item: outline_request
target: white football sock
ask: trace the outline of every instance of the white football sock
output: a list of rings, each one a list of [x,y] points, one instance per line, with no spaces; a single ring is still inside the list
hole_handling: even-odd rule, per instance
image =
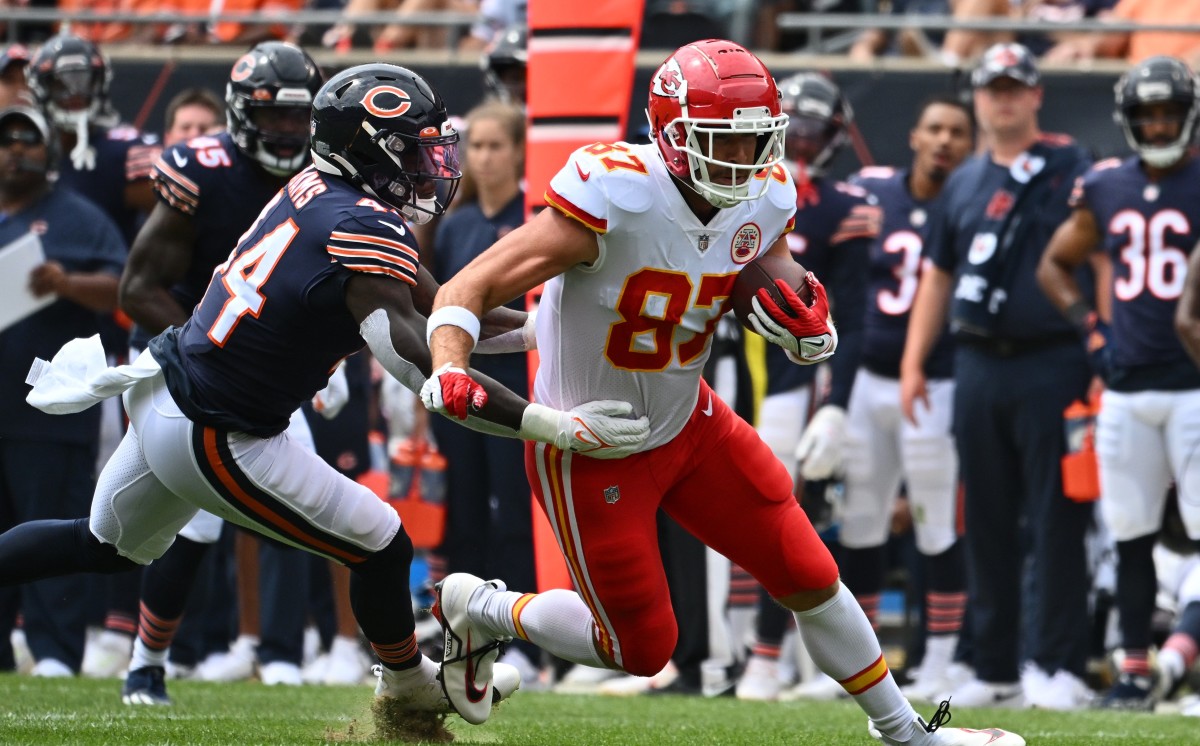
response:
[[[168,656],[169,648],[165,648],[161,650],[153,650],[147,647],[138,636],[134,641],[133,650],[129,666],[130,671],[151,666],[164,667]]]
[[[880,645],[866,615],[845,586],[840,584],[839,591],[832,599],[809,611],[794,612],[800,634],[809,653],[819,669],[839,682],[853,697],[879,730],[901,743],[923,736],[916,722],[917,714],[901,693],[883,658]]]
[[[556,589],[537,594],[527,594],[504,591],[492,591],[482,598],[482,604],[475,603],[475,598],[468,606],[470,616],[495,635],[522,638],[563,659],[592,667],[607,668],[607,664],[599,655],[593,643],[595,636],[595,625],[591,612],[576,592],[560,589]]]

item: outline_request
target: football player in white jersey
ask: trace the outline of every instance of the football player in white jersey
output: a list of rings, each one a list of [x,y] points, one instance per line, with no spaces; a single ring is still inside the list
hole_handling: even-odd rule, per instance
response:
[[[632,415],[649,417],[650,438],[617,465],[598,458],[608,447],[599,437],[590,453],[527,445],[525,462],[534,491],[552,524],[579,591],[508,593],[503,583],[455,573],[437,587],[437,611],[445,633],[444,688],[459,714],[473,723],[487,719],[486,694],[500,641],[520,637],[576,663],[652,676],[664,666],[675,645],[677,633],[656,540],[655,514],[660,507],[688,531],[753,574],[781,604],[790,609],[819,668],[840,682],[869,715],[872,734],[887,744],[1023,744],[1021,737],[998,730],[986,733],[926,726],[898,690],[865,614],[841,584],[836,565],[791,494],[791,476],[749,424],[735,416],[699,377],[739,269],[763,253],[791,257],[784,235],[793,224],[797,194],[782,164],[785,117],[775,81],[759,59],[731,41],[709,40],[682,46],[654,74],[648,102],[653,144],[596,144],[577,150],[549,185],[547,210],[501,239],[440,289],[428,324],[435,371],[421,392],[427,408],[464,417],[470,405],[487,401],[466,371],[483,311],[546,281],[536,326],[541,359],[534,396],[552,407],[604,397],[633,403]],[[786,313],[762,290],[756,298],[752,326],[802,365],[830,358],[837,343],[823,286],[809,274],[814,303],[807,307],[784,282],[777,283],[793,313]]]

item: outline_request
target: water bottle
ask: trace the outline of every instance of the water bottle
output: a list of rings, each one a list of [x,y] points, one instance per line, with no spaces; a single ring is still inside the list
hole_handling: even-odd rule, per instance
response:
[[[1063,411],[1066,451],[1061,463],[1063,490],[1066,497],[1077,502],[1092,502],[1100,497],[1097,457],[1094,448],[1094,437],[1097,408],[1086,402],[1077,399]]]
[[[421,454],[419,487],[422,500],[432,505],[440,506],[445,502],[446,486],[446,475],[447,461],[445,457],[438,452],[436,448],[428,448]]]
[[[415,442],[411,439],[406,438],[397,442],[390,457],[390,475],[389,496],[390,500],[404,500],[409,496],[420,461],[423,449],[422,444]]]

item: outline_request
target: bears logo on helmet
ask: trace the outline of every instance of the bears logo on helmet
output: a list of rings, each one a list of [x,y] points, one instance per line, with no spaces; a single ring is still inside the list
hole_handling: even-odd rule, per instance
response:
[[[407,93],[398,87],[390,85],[383,85],[371,89],[363,98],[363,106],[369,112],[379,117],[388,118],[403,116],[411,107],[411,102]],[[378,96],[391,96],[400,100],[390,107],[376,102]]]

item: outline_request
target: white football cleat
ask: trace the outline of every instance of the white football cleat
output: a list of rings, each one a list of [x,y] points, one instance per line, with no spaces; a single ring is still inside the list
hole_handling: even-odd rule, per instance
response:
[[[956,706],[963,707],[972,707],[1016,709],[1023,709],[1027,707],[1023,686],[1020,682],[1006,684],[1000,683],[985,682],[978,679],[973,679],[958,687],[951,695]]]
[[[480,626],[471,622],[468,612],[468,605],[476,591],[482,589],[493,592],[506,590],[505,584],[499,580],[486,581],[466,573],[453,573],[435,586],[434,615],[441,621],[444,637],[443,661],[439,674],[444,692],[454,710],[466,721],[473,724],[483,724],[490,715],[493,699],[493,669],[501,650],[501,645],[512,638],[494,636]]]
[[[801,683],[782,692],[779,696],[779,701],[795,701],[800,700],[823,701],[831,701],[849,697],[848,693],[842,685],[826,674],[818,672],[815,678]]]
[[[441,664],[434,663],[427,658],[423,658],[421,665],[422,672],[414,682],[405,682],[402,676],[404,672],[392,671],[378,664],[373,666],[372,672],[377,678],[375,693],[376,698],[390,698],[404,703],[403,709],[422,712],[447,713],[454,711],[443,689],[441,682]],[[493,668],[492,697],[489,707],[506,699],[521,687],[521,675],[515,667],[497,662]]]
[[[932,725],[926,723],[919,715],[915,720],[914,734],[907,734],[906,740],[898,740],[882,733],[868,719],[868,729],[871,736],[887,746],[1025,746],[1026,742],[1022,736],[997,728],[974,729],[951,727],[945,727],[941,724],[950,721],[949,702],[943,701],[932,719]]]
[[[735,695],[737,699],[755,701],[778,701],[784,682],[780,679],[779,662],[756,655],[752,655],[747,662],[746,666],[736,686]]]

